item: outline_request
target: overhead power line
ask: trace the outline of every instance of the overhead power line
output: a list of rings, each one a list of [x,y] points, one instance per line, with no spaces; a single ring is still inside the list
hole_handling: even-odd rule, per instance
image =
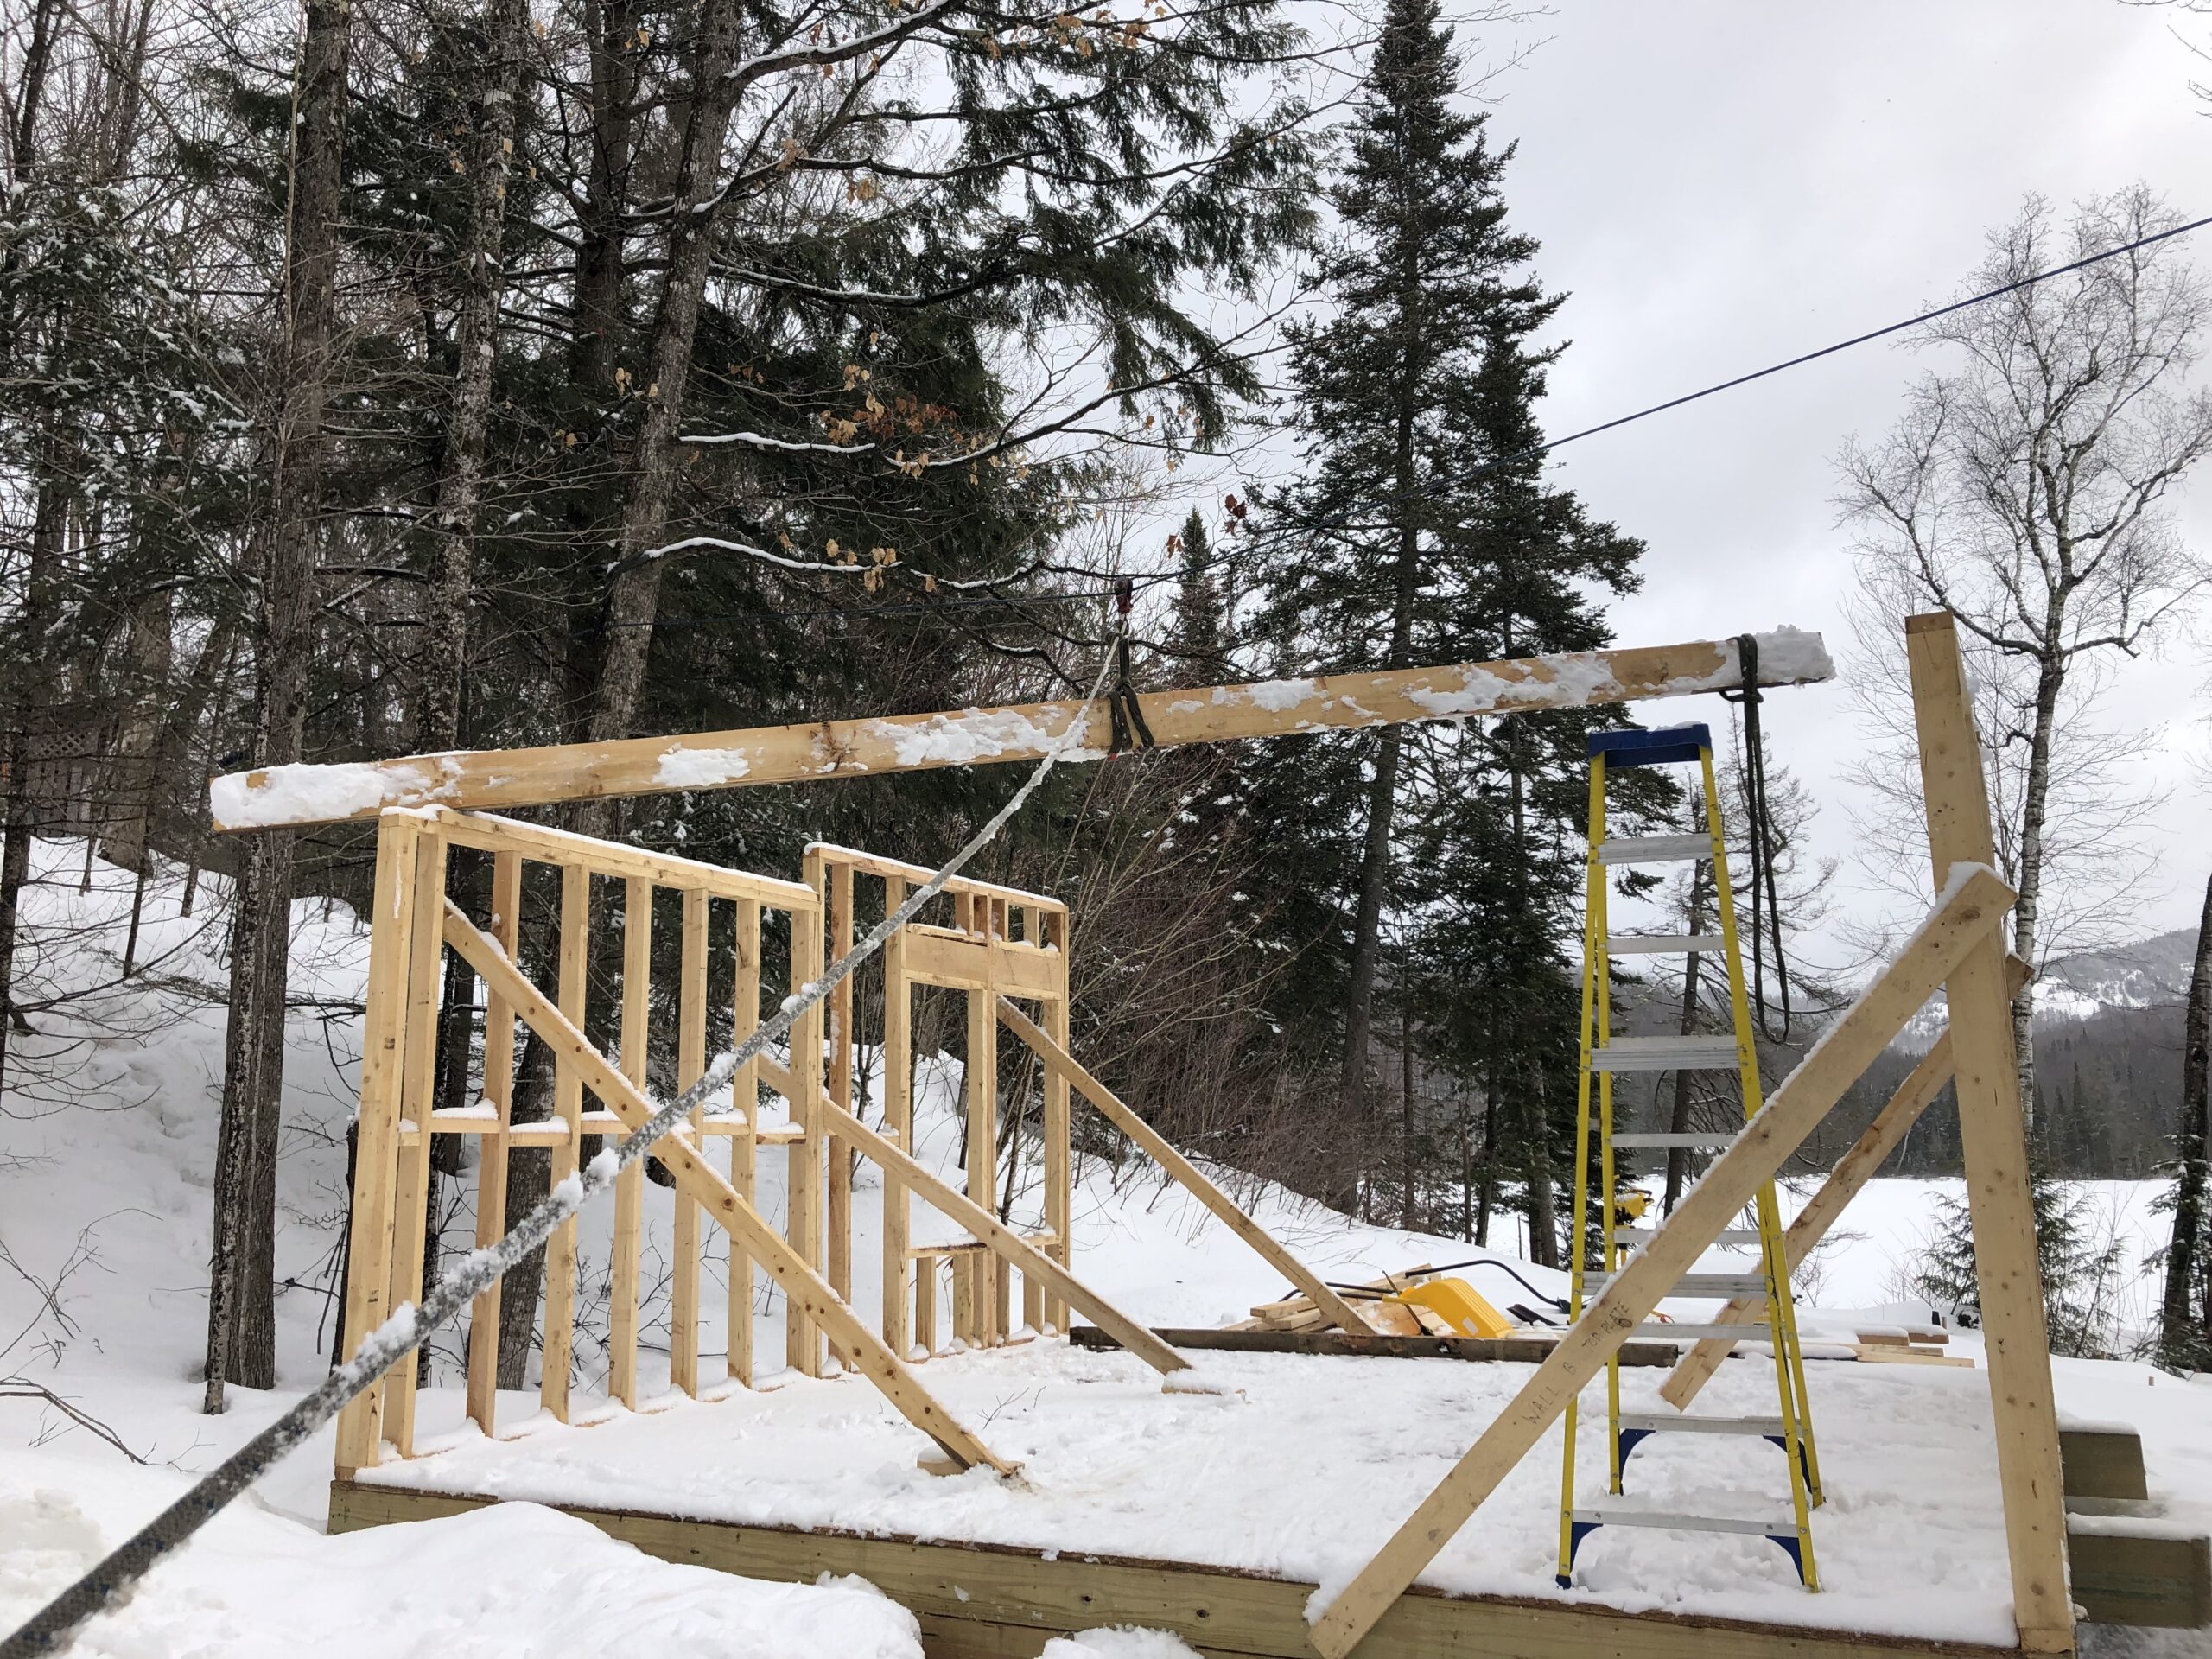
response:
[[[1519,459],[1527,454],[1541,454],[1563,446],[1919,326],[2146,246],[2182,236],[2212,223],[2210,215],[2083,257],[1788,359],[1565,435],[1507,459]]]

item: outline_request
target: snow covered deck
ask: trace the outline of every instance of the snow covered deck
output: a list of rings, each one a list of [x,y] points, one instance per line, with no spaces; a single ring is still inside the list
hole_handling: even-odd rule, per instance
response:
[[[424,1396],[421,1457],[381,1465],[332,1490],[333,1529],[452,1511],[459,1499],[530,1499],[573,1510],[658,1554],[775,1579],[857,1572],[915,1611],[943,1654],[1033,1654],[1046,1631],[1128,1620],[1174,1630],[1211,1652],[1303,1655],[1306,1596],[1340,1586],[1385,1540],[1529,1375],[1525,1364],[1210,1353],[1195,1356],[1203,1382],[1230,1392],[1162,1394],[1158,1378],[1132,1357],[1049,1342],[933,1360],[924,1371],[937,1395],[1023,1469],[1021,1481],[930,1476],[916,1466],[929,1444],[861,1380],[786,1377],[758,1394],[737,1390],[571,1428],[516,1412],[513,1434],[489,1443],[462,1421],[458,1394]],[[1823,1593],[1803,1592],[1782,1553],[1762,1539],[1611,1529],[1585,1546],[1575,1590],[1554,1587],[1560,1465],[1556,1427],[1421,1576],[1425,1593],[1403,1599],[1361,1653],[1817,1655],[1864,1649],[1933,1653],[1942,1643],[2011,1651],[2014,1636],[1986,1376],[1980,1370],[1821,1363],[1811,1381],[1829,1500],[1815,1519]],[[1648,1440],[1629,1466],[1630,1498],[1655,1509],[1764,1516],[1777,1489],[1772,1446],[1683,1435]],[[1767,1367],[1728,1364],[1707,1392],[1700,1410],[1751,1413],[1772,1407]],[[1623,1372],[1628,1408],[1655,1408],[1662,1370]],[[1585,1414],[1586,1468],[1604,1466],[1602,1412]],[[1775,1625],[1799,1638],[1777,1649]]]

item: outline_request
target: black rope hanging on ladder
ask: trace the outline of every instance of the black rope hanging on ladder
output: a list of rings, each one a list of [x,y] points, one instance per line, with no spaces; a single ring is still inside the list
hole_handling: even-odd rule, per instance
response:
[[[1132,579],[1124,575],[1116,581],[1116,594],[1118,625],[1112,648],[1115,657],[1113,684],[1108,698],[1110,721],[1109,757],[1132,750],[1152,747],[1156,743],[1146,721],[1131,676],[1129,643],[1134,586]]]
[[[1746,804],[1751,906],[1752,991],[1760,1031],[1774,1042],[1787,1043],[1791,1033],[1792,1013],[1789,972],[1783,949],[1776,873],[1773,829],[1767,792],[1760,711],[1763,700],[1758,689],[1758,648],[1756,635],[1737,636],[1742,689],[1737,694],[1722,693],[1725,699],[1740,703],[1743,713],[1745,793]],[[1779,1036],[1767,1029],[1767,1006],[1764,982],[1765,947],[1770,939],[1783,1022]]]

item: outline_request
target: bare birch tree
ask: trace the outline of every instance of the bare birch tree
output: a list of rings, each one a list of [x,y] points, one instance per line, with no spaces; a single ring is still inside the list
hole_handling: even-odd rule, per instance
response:
[[[1861,639],[1894,657],[1903,614],[1940,607],[1957,616],[1975,679],[2005,875],[2017,890],[2013,950],[2031,963],[2059,943],[2046,887],[2062,890],[2070,855],[2125,855],[2125,814],[2113,814],[2112,738],[2088,728],[2088,713],[2115,659],[2142,652],[2203,586],[2206,567],[2177,532],[2168,499],[2190,467],[2212,448],[2212,393],[2188,389],[2212,299],[2176,244],[2162,244],[2027,287],[1929,324],[1915,343],[1942,352],[1953,365],[1920,378],[1897,426],[1877,445],[1845,447],[1841,507],[1859,534]],[[2177,223],[2161,200],[2139,186],[2081,204],[2066,221],[2035,196],[2011,224],[1993,232],[1971,289],[1991,289]],[[2031,984],[2012,1007],[2024,1110],[2034,1113]],[[2123,898],[2133,870],[2121,868],[2111,886]]]

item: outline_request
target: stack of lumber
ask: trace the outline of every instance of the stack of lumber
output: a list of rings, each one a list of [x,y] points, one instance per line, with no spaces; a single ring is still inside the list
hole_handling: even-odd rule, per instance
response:
[[[1970,1357],[1950,1356],[1943,1351],[1949,1340],[1948,1332],[1942,1329],[1915,1327],[1889,1327],[1857,1332],[1853,1346],[1858,1360],[1872,1363],[1928,1364],[1971,1369],[1974,1363]]]
[[[1427,1309],[1383,1300],[1433,1274],[1431,1267],[1425,1264],[1356,1287],[1337,1287],[1376,1333],[1395,1336],[1459,1336],[1443,1319]],[[1328,1316],[1307,1296],[1300,1294],[1252,1307],[1249,1319],[1225,1328],[1234,1331],[1262,1331],[1282,1332],[1314,1332],[1332,1328]]]

